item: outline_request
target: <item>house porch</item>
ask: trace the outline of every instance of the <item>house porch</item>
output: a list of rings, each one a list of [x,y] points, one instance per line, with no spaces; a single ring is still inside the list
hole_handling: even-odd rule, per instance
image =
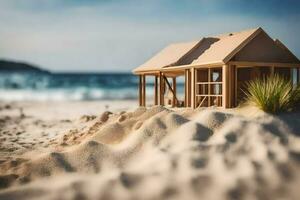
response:
[[[300,66],[297,64],[271,63],[261,63],[239,62],[230,62],[226,65],[202,66],[198,66],[187,68],[175,69],[173,70],[169,69],[157,72],[139,74],[139,106],[146,106],[146,76],[154,77],[153,102],[154,105],[170,105],[173,107],[189,107],[193,108],[214,106],[226,108],[230,108],[235,107],[242,102],[245,96],[243,91],[247,89],[245,83],[256,78],[261,78],[266,77],[272,74],[278,74],[292,81],[293,84],[300,84]],[[184,77],[184,99],[178,99],[177,90],[177,79],[180,75]],[[166,91],[170,92],[173,98],[166,100]]]

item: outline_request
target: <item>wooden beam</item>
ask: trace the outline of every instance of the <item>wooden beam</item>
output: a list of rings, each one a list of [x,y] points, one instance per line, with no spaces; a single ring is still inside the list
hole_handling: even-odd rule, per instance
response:
[[[178,101],[176,94],[176,93],[173,89],[167,78],[164,76],[163,75],[166,84],[169,88],[169,89],[172,93],[173,94],[173,98],[175,98],[175,101]]]
[[[223,65],[222,68],[222,83],[223,81],[222,88],[222,107],[224,108],[228,108],[228,65]]]
[[[187,76],[188,74],[188,107],[191,107],[191,84],[192,84],[191,80],[192,82],[191,77],[191,70],[186,71],[188,72]]]
[[[146,80],[145,75],[142,75],[142,106],[146,106]]]
[[[142,75],[139,75],[139,106],[142,106]]]
[[[228,95],[227,102],[228,100],[227,104],[228,108],[231,108],[232,90],[231,86],[232,84],[231,85],[232,75],[232,65],[227,65],[228,69],[228,88],[227,86],[228,91]]]
[[[176,81],[176,77],[173,77],[172,80],[172,84],[173,88],[172,88],[174,93],[173,94],[173,98],[172,105],[173,107],[177,106],[178,101],[177,100],[177,95],[176,97],[177,93],[177,88]]]
[[[194,110],[196,105],[195,100],[195,83],[196,85],[195,78],[195,68],[191,68],[191,106]]]
[[[191,101],[191,74],[189,69],[186,69],[185,72],[185,107],[189,107],[191,106],[190,101],[191,103],[190,99]]]
[[[158,105],[158,76],[155,75],[154,80],[155,78],[154,83],[154,105]]]
[[[231,108],[235,106],[235,66],[233,65],[229,66],[231,67],[230,74],[231,72],[230,81],[230,89],[231,91],[230,98],[231,96],[230,101],[230,106]]]
[[[298,63],[276,63],[260,62],[249,62],[235,61],[231,61],[227,64],[232,65],[236,65],[240,67],[252,67],[256,66],[257,67],[261,66],[265,67],[269,66],[270,67],[274,66],[277,67],[300,67],[300,64]]]
[[[209,63],[197,64],[192,64],[176,66],[169,67],[161,69],[162,72],[166,72],[181,71],[188,69],[196,68],[194,69],[201,68],[212,68],[219,67],[225,64],[223,63],[225,62],[217,62],[213,63]]]
[[[201,107],[205,100],[206,100],[207,96],[204,96],[204,97],[200,103],[197,107]]]
[[[210,85],[211,79],[211,70],[212,69],[208,68],[208,94],[207,92],[208,96],[208,107],[212,106],[211,105],[211,96],[210,98],[211,92],[211,83]]]
[[[142,71],[134,71],[132,72],[136,75],[158,75],[160,72],[156,70],[144,70]]]
[[[228,80],[229,95],[228,102],[228,107],[230,108],[234,107],[235,103],[235,72],[236,74],[235,69],[236,66],[232,65],[229,65],[228,73],[229,71]]]
[[[163,74],[161,73],[160,73],[159,78],[159,103],[160,105],[164,105],[164,86],[165,82],[164,84]]]
[[[187,107],[188,107],[187,102],[187,85],[188,87],[187,73],[188,70],[185,70],[184,76],[185,74],[184,83],[184,90],[185,94],[184,99],[184,106]]]
[[[238,76],[238,69],[236,65],[234,70],[235,72],[235,78],[234,89],[235,95],[234,102],[234,106],[237,106],[237,96],[238,88],[237,90]]]

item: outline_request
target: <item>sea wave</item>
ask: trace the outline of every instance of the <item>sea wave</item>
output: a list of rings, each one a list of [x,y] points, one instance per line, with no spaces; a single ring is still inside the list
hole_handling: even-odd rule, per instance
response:
[[[15,90],[10,89],[6,90],[0,89],[0,100],[9,101],[81,101],[85,100],[89,101],[96,100],[117,100],[115,99],[125,100],[136,99],[137,97],[136,91],[132,90],[133,89],[115,90],[91,89],[75,88],[77,89],[58,89],[36,90],[29,89]]]
[[[131,74],[99,74],[95,73],[87,74],[74,74],[70,73],[50,74],[28,73],[0,73],[0,100],[9,101],[82,101],[105,100],[129,100],[138,98],[138,77]],[[153,79],[147,79],[146,94],[147,98],[153,98],[154,89],[153,86]],[[183,84],[179,83],[177,89],[178,89],[177,93],[182,96],[183,92]]]

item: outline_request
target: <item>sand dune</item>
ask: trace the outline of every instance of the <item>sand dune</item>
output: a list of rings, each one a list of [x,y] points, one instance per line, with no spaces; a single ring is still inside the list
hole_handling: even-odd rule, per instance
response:
[[[250,108],[226,111],[214,108],[203,109],[194,111],[190,110],[171,110],[158,106],[148,108],[139,108],[133,111],[113,113],[107,112],[95,117],[81,117],[80,128],[66,132],[56,139],[57,143],[48,153],[44,151],[39,154],[27,153],[26,156],[18,155],[1,162],[0,193],[0,199],[153,199],[298,199],[300,193],[298,189],[300,182],[300,114],[296,113],[274,116],[263,113]]]

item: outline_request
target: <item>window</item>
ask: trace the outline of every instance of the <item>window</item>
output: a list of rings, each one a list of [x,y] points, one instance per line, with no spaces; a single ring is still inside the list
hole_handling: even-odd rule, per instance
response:
[[[214,68],[196,69],[196,107],[215,106],[222,106],[222,67],[217,67],[219,68]]]

